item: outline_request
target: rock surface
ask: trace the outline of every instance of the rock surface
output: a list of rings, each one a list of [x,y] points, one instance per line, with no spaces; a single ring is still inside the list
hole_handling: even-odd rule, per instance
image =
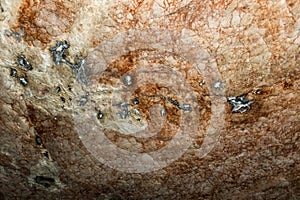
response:
[[[123,0],[99,1],[78,0],[74,1],[2,0],[0,4],[0,156],[0,199],[205,199],[300,199],[300,150],[300,2],[296,0],[270,1],[248,0],[209,0],[198,1],[184,0],[129,1]],[[229,104],[226,100],[242,95],[247,99]]]

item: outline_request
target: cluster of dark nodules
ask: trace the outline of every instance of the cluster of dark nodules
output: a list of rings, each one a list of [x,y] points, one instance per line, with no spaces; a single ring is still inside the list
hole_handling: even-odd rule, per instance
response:
[[[231,107],[231,112],[234,113],[243,113],[251,109],[250,105],[255,102],[252,100],[250,100],[246,99],[246,95],[240,95],[242,96],[232,97],[228,97],[227,100],[230,103]]]
[[[69,91],[72,91],[72,87],[73,86],[69,85],[67,86]]]
[[[168,96],[168,101],[174,105],[179,109],[183,110],[184,111],[191,111],[192,109],[190,105],[188,104],[184,104],[180,105],[178,101],[173,99],[169,97]]]
[[[73,63],[66,58],[66,56],[65,52],[70,46],[67,41],[57,41],[55,46],[49,49],[52,54],[52,56],[53,62],[57,65],[63,63],[69,66],[73,71],[76,75],[76,80],[80,83],[86,84],[88,83],[85,66],[85,61],[83,58],[79,57],[76,58],[75,63]]]
[[[61,64],[62,63],[67,64],[71,69],[77,73],[79,69],[83,63],[84,62],[83,59],[79,58],[78,57],[78,62],[74,64],[68,60],[66,58],[65,52],[70,46],[68,42],[66,41],[57,41],[56,45],[53,47],[52,47],[49,49],[52,54],[52,58],[54,63],[57,65]]]
[[[177,100],[173,100],[173,99],[169,97],[168,100],[168,101],[177,107],[181,106],[180,105],[178,101]]]
[[[67,41],[57,41],[56,45],[53,47],[52,47],[49,49],[52,54],[53,62],[57,65],[61,64],[62,63],[67,63],[66,59],[65,50],[69,48],[70,46]]]
[[[60,86],[57,86],[55,89],[55,91],[57,94],[61,92],[62,90]],[[63,104],[66,103],[67,99],[65,97],[61,96],[60,95],[60,99]],[[69,98],[70,101],[73,99]],[[63,106],[62,106],[63,108],[65,107]]]
[[[11,68],[10,71],[10,76],[17,78],[18,78],[19,81],[21,85],[26,86],[28,85],[28,81],[26,77],[22,76],[20,77],[19,78],[17,70],[13,68]]]
[[[18,79],[21,85],[26,86],[28,85],[28,81],[26,77],[24,76],[20,76],[18,75],[18,71],[16,69],[12,68],[10,70],[10,76],[14,77]],[[20,55],[19,57],[18,55],[18,64],[24,68],[24,69],[28,70],[32,70],[33,68],[31,64],[27,61],[25,56],[24,55]]]

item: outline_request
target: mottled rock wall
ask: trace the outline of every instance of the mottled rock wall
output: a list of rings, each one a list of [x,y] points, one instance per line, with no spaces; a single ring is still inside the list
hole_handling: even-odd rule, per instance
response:
[[[255,0],[210,0],[196,1],[150,0],[77,1],[0,0],[0,199],[232,199],[300,199],[300,155],[299,151],[300,113],[300,4],[298,0],[267,1]]]

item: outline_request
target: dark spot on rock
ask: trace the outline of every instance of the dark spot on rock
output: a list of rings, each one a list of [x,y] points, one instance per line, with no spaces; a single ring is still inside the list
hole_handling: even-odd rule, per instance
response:
[[[60,97],[61,100],[64,104],[65,102],[66,101],[64,97]]]
[[[173,100],[173,99],[169,97],[168,100],[168,101],[177,107],[181,106],[180,105],[178,101],[177,100]]]
[[[24,69],[28,70],[32,70],[33,68],[31,64],[29,63],[24,55],[20,55],[18,58],[18,62],[20,66],[21,65]]]
[[[35,140],[37,144],[38,145],[42,145],[42,141],[41,137],[37,136],[36,136]]]
[[[102,119],[104,114],[103,115],[102,111],[98,111],[97,115],[97,119]]]
[[[36,176],[35,178],[35,182],[39,184],[44,186],[45,187],[49,187],[55,183],[55,179],[54,179],[50,177],[40,176]]]
[[[139,99],[137,97],[132,100],[133,104],[136,104],[134,105],[139,104]]]
[[[43,153],[44,156],[49,159],[49,153],[47,151]]]
[[[27,86],[28,84],[28,80],[24,77],[20,77],[19,79],[20,83],[24,86]]]
[[[10,76],[15,77],[19,76],[17,75],[17,71],[18,70],[11,68],[10,72]]]
[[[59,93],[61,90],[60,86],[57,86],[55,90],[57,92],[55,93]]]

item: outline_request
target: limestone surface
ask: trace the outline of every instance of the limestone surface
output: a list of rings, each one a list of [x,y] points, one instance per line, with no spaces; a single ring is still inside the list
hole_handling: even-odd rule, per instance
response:
[[[251,0],[131,0],[44,0],[0,0],[0,199],[206,199],[300,199],[300,0],[275,0],[271,1]]]

